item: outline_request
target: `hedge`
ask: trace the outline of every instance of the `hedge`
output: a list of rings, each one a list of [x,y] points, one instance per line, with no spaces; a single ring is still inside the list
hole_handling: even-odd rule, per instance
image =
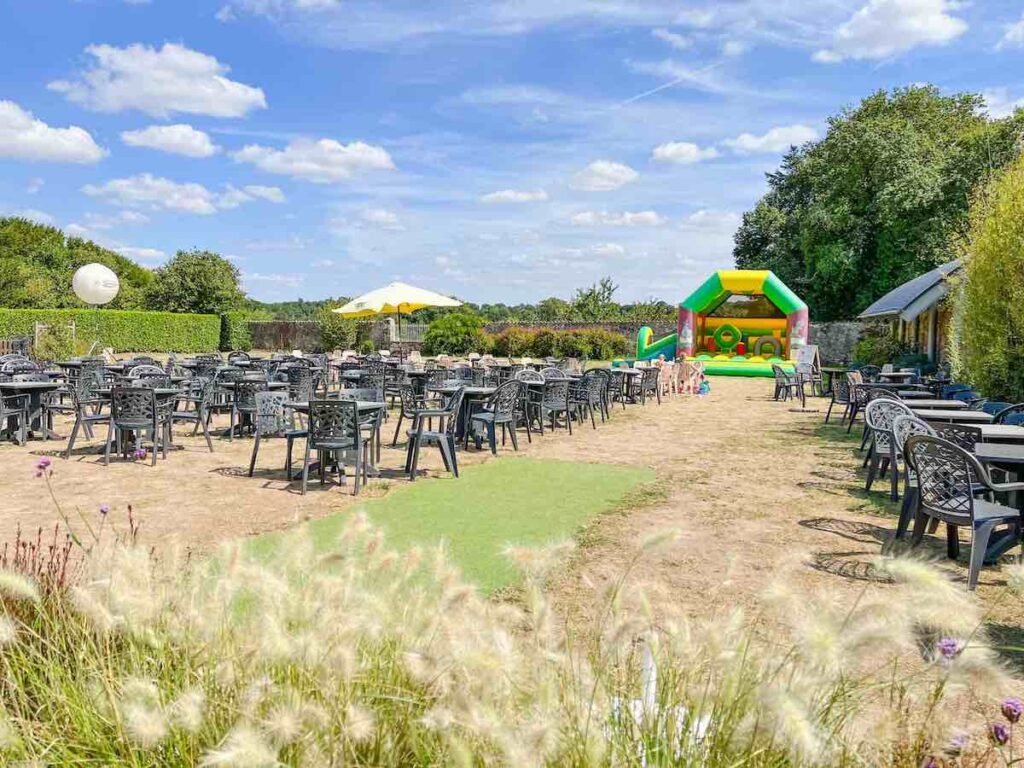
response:
[[[117,352],[195,352],[214,351],[218,349],[221,336],[221,318],[216,315],[202,315],[159,312],[79,309],[0,309],[0,339],[34,335],[35,323],[39,322],[49,325],[65,325],[74,320],[77,340],[90,344],[98,340],[98,347],[111,347]]]
[[[490,338],[494,341],[488,345],[495,354],[513,357],[527,356],[538,357],[569,357],[608,360],[626,355],[629,350],[629,341],[624,335],[601,329],[585,329],[553,330],[513,326]]]
[[[238,310],[221,313],[220,338],[220,351],[249,351],[252,347],[252,337],[249,324],[251,322],[272,320],[272,314],[266,311],[258,310]]]

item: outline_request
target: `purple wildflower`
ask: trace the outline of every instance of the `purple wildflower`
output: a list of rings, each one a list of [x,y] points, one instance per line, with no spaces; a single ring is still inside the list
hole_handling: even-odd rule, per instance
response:
[[[944,637],[937,641],[935,648],[944,661],[951,661],[961,654],[964,649],[965,645],[964,641],[958,638],[950,637]]]
[[[135,450],[133,455],[136,460],[144,460],[148,457],[148,452],[146,448],[139,448]]]
[[[100,514],[106,516],[109,512],[109,506],[106,504],[101,504],[99,508],[99,510]]]
[[[921,768],[940,768],[941,764],[938,759],[933,756],[928,756],[921,762]]]
[[[1011,723],[1017,723],[1024,714],[1024,703],[1019,698],[1011,697],[1003,701],[1001,707],[1001,711],[1005,718]]]
[[[35,473],[36,477],[42,477],[50,467],[52,462],[49,457],[44,456],[39,458],[35,465]]]
[[[948,755],[957,756],[968,746],[970,739],[969,735],[965,732],[961,732],[956,734],[952,737],[946,750],[945,750]]]
[[[1001,746],[1005,745],[1009,742],[1011,734],[1010,729],[1004,724],[999,722],[989,724],[989,735],[992,741],[997,745]]]

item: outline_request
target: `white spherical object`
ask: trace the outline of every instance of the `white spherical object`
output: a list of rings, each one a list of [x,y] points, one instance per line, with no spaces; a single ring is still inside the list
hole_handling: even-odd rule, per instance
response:
[[[119,281],[117,275],[110,269],[104,265],[97,263],[92,263],[78,268],[73,277],[72,286],[75,293],[83,302],[93,305],[104,305],[113,300],[119,291]]]

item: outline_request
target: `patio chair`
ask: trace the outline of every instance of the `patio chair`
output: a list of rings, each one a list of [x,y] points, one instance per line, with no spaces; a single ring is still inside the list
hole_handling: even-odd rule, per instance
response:
[[[918,492],[915,508],[914,527],[911,541],[913,546],[919,546],[931,519],[947,523],[947,553],[953,559],[959,555],[958,527],[969,527],[971,531],[971,551],[969,560],[968,589],[974,591],[991,537],[997,527],[1003,526],[1016,543],[1021,539],[1021,514],[1018,510],[993,501],[977,498],[975,486],[979,483],[993,494],[1024,490],[1024,483],[995,484],[986,469],[973,455],[947,440],[918,434],[907,439],[906,450],[911,456],[918,480]]]
[[[8,432],[8,437],[22,445],[26,444],[29,421],[29,399],[28,394],[4,396],[0,397],[0,432]],[[16,429],[19,436],[14,435]]]
[[[773,399],[777,401],[786,401],[791,397],[799,397],[802,403],[805,398],[804,394],[803,383],[796,377],[789,374],[780,366],[776,364],[772,364],[772,370],[774,378],[774,390]]]
[[[916,503],[917,479],[911,455],[906,452],[906,443],[909,437],[916,435],[937,436],[933,428],[926,422],[914,416],[900,415],[894,419],[892,424],[893,442],[897,450],[904,456],[904,489],[901,509],[894,540],[902,539],[908,529]]]
[[[545,382],[539,406],[540,424],[540,434],[544,434],[544,421],[549,418],[552,432],[556,429],[559,415],[564,414],[565,424],[570,435],[572,434],[572,423],[570,397],[569,397],[571,381],[565,378],[558,380],[553,380]]]
[[[227,360],[229,365],[233,365],[239,362],[243,362],[247,363],[251,361],[251,358],[249,354],[243,351],[233,351],[228,354]]]
[[[544,384],[544,378],[540,372],[530,369],[522,369],[515,374],[514,379],[523,383],[520,401],[517,411],[517,417],[523,422],[527,432],[528,442],[532,443],[532,427],[535,420],[540,418],[538,406],[542,392],[542,387],[528,386],[528,384]]]
[[[844,423],[850,409],[850,386],[849,381],[844,378],[838,377],[833,379],[831,390],[831,399],[824,423],[828,424],[833,408],[837,405],[843,406],[843,412],[840,422],[840,426]]]
[[[468,423],[465,433],[465,444],[467,448],[470,432],[474,435],[476,447],[480,449],[482,439],[476,427],[481,426],[485,429],[492,454],[497,454],[496,432],[500,426],[502,437],[502,445],[505,445],[506,433],[510,434],[514,450],[518,451],[515,410],[520,397],[521,383],[515,380],[511,380],[499,386],[482,404],[476,407],[468,416]]]
[[[618,369],[613,369],[608,372],[609,378],[606,389],[610,416],[610,405],[619,401],[624,411],[626,408],[627,392],[626,394],[627,379],[624,373]]]
[[[127,377],[131,379],[135,379],[153,375],[160,376],[164,376],[168,375],[166,371],[159,366],[146,363],[133,366],[127,373]]]
[[[26,358],[17,358],[0,365],[0,373],[11,375],[27,374],[40,372],[41,368],[38,364]]]
[[[885,399],[878,399],[868,403],[865,412],[865,421],[871,435],[872,452],[864,491],[870,491],[875,478],[880,475],[884,476],[887,468],[890,474],[891,487],[890,496],[893,501],[899,500],[898,487],[900,453],[893,436],[892,425],[897,416],[913,416],[912,410],[901,402]]]
[[[248,473],[249,477],[253,477],[259,449],[264,438],[280,435],[286,438],[286,453],[285,472],[287,478],[291,478],[293,444],[295,440],[307,436],[307,431],[303,429],[293,429],[289,427],[290,421],[286,412],[285,404],[288,399],[287,393],[282,391],[264,391],[255,392],[255,412],[253,416],[253,429],[255,437]]]
[[[980,410],[993,416],[994,417],[1013,405],[1012,403],[1001,401],[986,400],[980,407]]]
[[[599,377],[601,385],[600,390],[602,413],[602,421],[606,418],[610,418],[611,412],[610,405],[612,401],[612,390],[615,385],[612,373],[609,369],[601,368],[591,369]]]
[[[236,424],[238,425],[239,433],[243,432],[247,421],[251,427],[252,417],[257,411],[256,394],[267,391],[268,387],[267,382],[260,380],[243,380],[236,382],[233,386],[233,393],[232,406],[228,436],[232,442]]]
[[[417,392],[415,386],[410,382],[401,384],[399,388],[400,408],[399,415],[392,443],[392,447],[396,446],[403,420],[408,419],[411,421],[415,419],[418,411],[426,410],[426,402],[425,397]]]
[[[960,383],[949,383],[943,385],[940,391],[940,399],[952,399],[953,395],[962,391],[970,391],[971,387],[968,385]]]
[[[344,478],[344,465],[341,455],[343,451],[355,452],[354,482],[353,495],[358,495],[360,488],[360,476],[366,477],[366,464],[364,458],[365,439],[360,428],[357,405],[355,401],[339,400],[311,400],[309,404],[308,426],[300,492],[305,495],[307,488],[311,452],[316,450],[319,461],[320,484],[325,483],[325,473],[328,460],[332,460],[336,468],[340,484]]]
[[[380,434],[383,422],[385,418],[386,408],[359,411],[360,426],[363,431],[372,451],[371,455],[379,462],[381,449]],[[377,399],[381,392],[377,389],[349,388],[336,393],[337,398],[343,400],[370,402],[384,402]]]
[[[656,395],[657,404],[661,405],[660,376],[660,369],[654,366],[644,369],[639,386],[639,393],[641,400],[641,405],[645,405],[648,394]]]
[[[887,389],[865,385],[861,385],[858,390],[861,402],[855,403],[858,413],[865,409],[869,403],[879,399],[898,401],[902,399],[894,392]],[[867,466],[870,457],[872,452],[870,444],[871,431],[865,420],[865,424],[862,433],[862,439],[859,452],[863,452],[867,446],[868,452],[863,466]]]
[[[287,378],[289,400],[295,402],[308,402],[312,400],[314,395],[312,374],[308,367],[300,365],[291,365],[285,369]]]
[[[865,383],[874,383],[878,381],[882,369],[880,367],[873,365],[865,365],[860,368],[859,371]]]
[[[592,424],[592,428],[596,430],[596,420],[594,414],[595,409],[601,412],[602,422],[605,418],[602,408],[601,395],[603,383],[594,370],[586,372],[583,376],[571,383],[569,393],[569,401],[576,416],[582,423],[589,414]]]
[[[151,465],[155,467],[158,448],[163,447],[163,457],[166,459],[166,440],[161,439],[160,431],[163,427],[158,410],[155,391],[148,388],[126,387],[114,387],[111,391],[111,415],[108,428],[108,436],[104,453],[104,464],[109,465],[111,446],[117,444],[118,453],[127,459],[128,449],[127,433],[134,434],[136,448],[143,447],[148,433],[151,450]]]
[[[189,380],[189,389],[172,402],[173,408],[168,417],[172,428],[174,423],[179,422],[191,423],[194,425],[192,433],[193,437],[201,427],[210,452],[215,452],[209,431],[209,422],[211,417],[210,408],[214,397],[216,386],[214,379],[197,377]],[[184,409],[178,411],[176,407],[179,403],[184,403]],[[192,409],[187,408],[191,403]]]
[[[459,478],[457,451],[457,426],[464,396],[464,387],[459,387],[446,401],[443,408],[435,410],[427,409],[420,410],[413,418],[412,427],[407,433],[407,453],[405,467],[411,481],[415,481],[419,455],[422,446],[434,444],[438,445],[445,467],[454,477]],[[432,429],[433,420],[438,419],[438,429]]]
[[[110,413],[102,413],[102,406],[106,403],[105,399],[95,394],[95,390],[99,382],[89,373],[83,370],[82,375],[69,382],[66,392],[70,396],[71,404],[50,403],[51,411],[74,415],[75,420],[64,455],[64,459],[69,459],[80,429],[90,440],[93,436],[92,425],[107,423],[109,428]]]
[[[964,424],[940,424],[935,426],[935,430],[938,436],[964,450],[973,453],[977,444],[984,441],[982,429],[976,426]]]
[[[558,379],[566,377],[565,373],[557,367],[549,366],[541,369],[540,373],[545,380],[552,379]]]

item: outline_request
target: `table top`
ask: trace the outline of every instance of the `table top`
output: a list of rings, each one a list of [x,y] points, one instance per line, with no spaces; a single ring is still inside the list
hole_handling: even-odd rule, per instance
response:
[[[0,383],[0,389],[19,390],[25,391],[34,390],[55,390],[62,386],[59,382],[51,381],[42,382],[32,381],[6,381]]]
[[[917,374],[914,372],[907,372],[899,371],[885,372],[883,371],[878,375],[884,378],[897,379],[903,379],[915,377]]]
[[[218,382],[218,385],[226,388],[236,388],[240,384],[265,383],[268,390],[281,389],[287,389],[290,385],[286,382],[281,382],[275,381],[267,382],[263,379],[242,379],[234,381]]]
[[[1024,463],[1024,444],[977,443],[975,447],[975,456],[984,463],[998,462],[1005,463]]]
[[[994,424],[983,424],[978,426],[982,434],[982,438],[985,443],[998,442],[1007,442],[1024,443],[1024,428],[1012,425]]]
[[[902,399],[913,400],[928,400],[934,402],[951,402],[949,401],[943,401],[935,399],[934,393],[926,390],[898,390],[897,393]]]
[[[463,387],[465,396],[488,396],[492,394],[496,391],[496,387],[487,387],[465,386]],[[449,385],[435,385],[426,387],[430,390],[447,394],[452,394],[462,385]]]
[[[819,369],[823,372],[834,373],[844,373],[849,372],[850,369],[844,367],[828,366],[824,366]]]
[[[963,411],[928,409],[913,409],[916,416],[927,421],[938,421],[952,423],[991,424],[994,418],[992,415],[979,411]]]
[[[357,404],[357,410],[362,411],[385,408],[387,403],[372,401],[349,401]],[[297,411],[309,411],[309,401],[290,401],[285,403],[285,406]],[[338,402],[333,400],[329,402]]]
[[[175,388],[148,388],[155,392],[158,397],[184,396],[186,393],[179,389]],[[93,389],[94,394],[109,396],[113,388],[105,387]]]
[[[967,403],[962,401],[933,399],[913,399],[906,404],[913,410],[964,410],[968,408]]]

